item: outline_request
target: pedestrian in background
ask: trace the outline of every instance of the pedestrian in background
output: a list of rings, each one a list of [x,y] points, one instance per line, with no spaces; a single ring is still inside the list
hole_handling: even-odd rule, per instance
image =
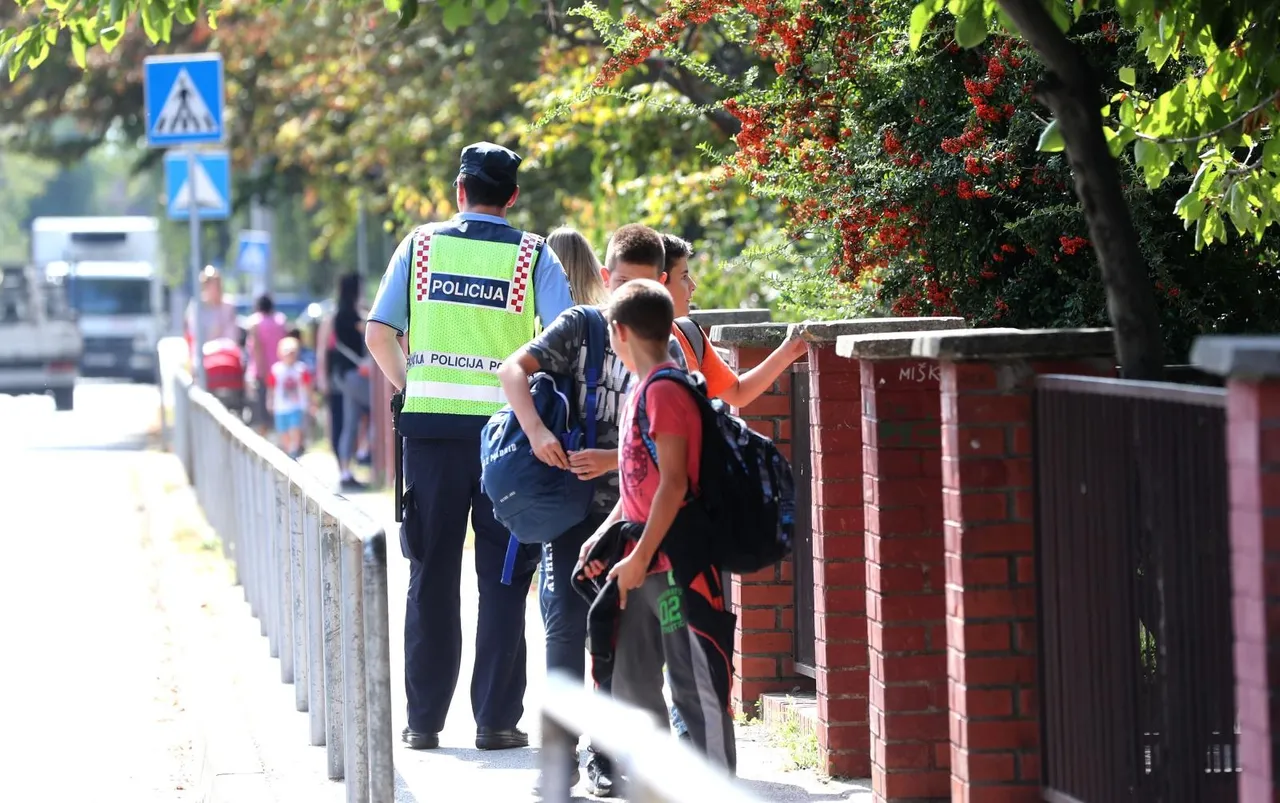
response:
[[[268,412],[268,380],[278,352],[279,345],[286,335],[286,320],[284,314],[275,310],[273,301],[269,295],[263,294],[256,301],[256,310],[246,321],[246,348],[248,355],[247,377],[249,381],[251,425],[261,434],[265,435],[271,428]]]
[[[554,230],[547,236],[547,243],[559,258],[565,270],[574,304],[579,305],[603,306],[609,303],[609,293],[602,276],[602,267],[591,245],[581,233],[569,227],[562,227]],[[545,327],[552,321],[543,321]]]
[[[268,375],[267,386],[271,392],[267,405],[274,417],[280,448],[296,460],[302,454],[303,432],[311,402],[312,376],[308,367],[300,359],[301,344],[295,337],[284,337],[278,343],[278,359],[272,366]]]
[[[350,273],[339,277],[332,331],[334,352],[330,357],[332,372],[343,398],[343,427],[338,443],[337,457],[342,491],[364,491],[368,487],[353,476],[352,463],[356,455],[361,421],[370,411],[371,361],[366,350],[364,314],[359,307],[361,280],[358,274]]]

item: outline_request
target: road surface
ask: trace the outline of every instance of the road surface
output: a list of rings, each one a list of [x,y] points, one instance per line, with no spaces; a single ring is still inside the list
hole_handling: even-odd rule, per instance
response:
[[[139,473],[152,455],[144,454],[148,431],[157,420],[158,394],[153,386],[85,382],[77,390],[75,411],[58,414],[50,397],[0,397],[0,515],[5,544],[0,599],[7,637],[4,661],[0,662],[0,687],[6,691],[5,727],[0,730],[1,798],[15,800],[190,801],[193,774],[192,725],[178,699],[171,623],[157,596],[159,574],[138,492]]]

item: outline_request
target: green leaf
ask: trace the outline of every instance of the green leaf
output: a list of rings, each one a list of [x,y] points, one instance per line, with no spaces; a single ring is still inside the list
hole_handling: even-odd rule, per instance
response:
[[[1250,229],[1255,221],[1248,202],[1248,194],[1242,182],[1237,182],[1232,185],[1228,195],[1228,208],[1231,219],[1238,233],[1242,236]]]
[[[986,38],[988,31],[987,19],[981,5],[979,4],[968,7],[963,16],[958,19],[955,31],[956,41],[962,48],[972,48],[982,43]]]
[[[1118,77],[1121,83],[1131,87],[1135,86],[1136,82],[1136,70],[1132,67],[1127,66],[1125,67],[1121,67],[1118,72]]]
[[[403,0],[403,2],[397,0],[396,4],[398,7],[399,17],[397,23],[397,28],[401,29],[405,29],[413,22],[417,15],[419,10],[419,0]]]
[[[1056,0],[1051,0],[1048,4],[1051,15],[1060,30],[1065,33],[1072,27],[1073,21],[1070,12],[1065,4]]]
[[[86,63],[87,47],[78,31],[73,29],[70,34],[70,41],[73,57],[78,67],[82,70],[86,69]]]
[[[471,24],[474,19],[474,8],[465,0],[453,0],[447,4],[442,4],[444,9],[443,22],[446,29],[451,33]]]
[[[1184,220],[1184,229],[1189,229],[1193,221],[1198,223],[1206,207],[1204,201],[1197,192],[1189,191],[1176,203],[1175,212]]]
[[[1059,129],[1058,121],[1055,119],[1048,124],[1042,132],[1037,147],[1038,151],[1048,153],[1065,151],[1065,143]]]
[[[913,50],[917,49],[933,18],[943,8],[943,0],[922,0],[913,9],[910,20],[910,45]]]
[[[486,7],[485,12],[487,20],[492,24],[496,24],[502,21],[508,15],[510,8],[510,4],[509,0],[490,0]]]

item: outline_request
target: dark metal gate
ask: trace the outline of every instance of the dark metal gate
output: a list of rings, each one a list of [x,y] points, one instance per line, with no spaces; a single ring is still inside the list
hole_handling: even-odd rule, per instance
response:
[[[792,421],[791,460],[795,476],[796,506],[793,547],[794,621],[793,655],[796,672],[811,677],[815,677],[816,651],[816,632],[814,614],[813,552],[811,518],[812,482],[809,375],[807,362],[793,365],[791,404]]]
[[[1225,392],[1219,389],[1095,378],[1048,376],[1039,378],[1035,410],[1036,500],[1036,549],[1039,594],[1040,688],[1044,800],[1058,803],[1236,803],[1238,767],[1224,421]]]

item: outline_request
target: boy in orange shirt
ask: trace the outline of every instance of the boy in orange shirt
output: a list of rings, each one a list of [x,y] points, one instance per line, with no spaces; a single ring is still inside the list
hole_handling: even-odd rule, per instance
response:
[[[684,353],[688,370],[702,373],[706,381],[708,398],[719,398],[736,408],[744,408],[769,389],[773,384],[807,349],[806,342],[794,334],[775,349],[763,362],[740,376],[734,373],[706,340],[699,329],[698,335],[704,338],[701,361],[685,333],[678,324],[673,324],[672,332]],[[692,244],[671,234],[663,234],[665,256],[665,285],[673,300],[675,318],[686,318],[690,312],[690,303],[697,286],[689,270],[689,260],[693,253]],[[793,328],[793,333],[799,333],[799,328]]]

